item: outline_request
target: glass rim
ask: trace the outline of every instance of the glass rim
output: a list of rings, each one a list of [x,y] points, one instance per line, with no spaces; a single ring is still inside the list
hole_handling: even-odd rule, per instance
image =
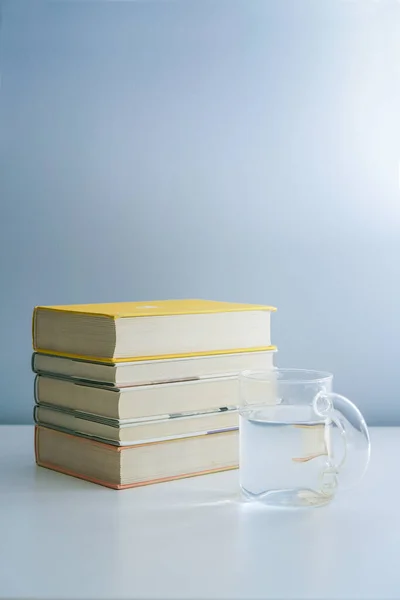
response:
[[[331,372],[310,369],[294,368],[286,368],[274,367],[269,369],[255,370],[250,369],[243,371],[239,374],[240,379],[263,381],[267,382],[269,380],[272,373],[281,373],[284,375],[289,376],[278,380],[279,383],[290,384],[301,384],[320,383],[332,380],[334,375]]]

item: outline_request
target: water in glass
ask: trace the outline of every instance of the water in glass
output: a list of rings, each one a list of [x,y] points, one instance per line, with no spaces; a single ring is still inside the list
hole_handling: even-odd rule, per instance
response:
[[[241,410],[240,417],[240,481],[243,492],[249,497],[277,505],[303,506],[324,504],[330,501],[337,485],[336,474],[332,462],[333,454],[330,441],[332,424],[329,419],[319,419],[310,406],[304,405],[288,405],[284,406],[266,406]]]

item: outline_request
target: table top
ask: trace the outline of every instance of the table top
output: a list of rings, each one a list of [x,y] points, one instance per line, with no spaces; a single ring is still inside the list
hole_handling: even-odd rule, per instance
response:
[[[371,430],[372,451],[370,469],[358,488],[340,493],[329,506],[313,509],[273,509],[241,501],[238,491],[238,472],[234,471],[121,491],[111,490],[35,466],[33,454],[33,426],[0,426],[0,598],[68,598],[72,599],[151,598],[249,598],[387,599],[400,597],[400,570],[398,564],[400,545],[399,482],[400,428],[375,428]]]

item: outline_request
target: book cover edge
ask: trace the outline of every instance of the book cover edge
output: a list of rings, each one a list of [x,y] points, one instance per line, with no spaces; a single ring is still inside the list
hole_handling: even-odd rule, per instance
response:
[[[114,490],[119,490],[130,489],[143,486],[167,482],[182,479],[228,471],[238,469],[238,464],[221,467],[214,469],[198,472],[179,475],[138,482],[130,484],[115,484],[72,471],[56,465],[42,461],[36,462],[39,467],[50,469],[65,475],[70,476]]]
[[[156,317],[161,316],[173,316],[199,314],[215,314],[227,312],[243,312],[256,311],[277,312],[277,307],[270,305],[229,302],[227,301],[213,301],[201,299],[178,299],[174,300],[158,300],[138,302],[133,300],[131,304],[139,304],[146,307],[157,303],[194,301],[197,302],[210,302],[215,303],[213,307],[194,308],[172,312],[166,308],[154,314],[140,313],[133,311],[128,311],[124,314],[115,312],[94,312],[89,309],[85,310],[74,308],[78,306],[85,307],[95,306],[99,304],[107,304],[111,305],[126,304],[130,304],[125,302],[117,303],[100,303],[68,305],[38,305],[34,307],[34,315],[39,310],[43,310],[73,314],[77,314],[91,316],[100,316],[113,319],[124,318]],[[218,303],[220,307],[216,306]]]
[[[34,347],[35,353],[67,358],[89,362],[96,362],[108,365],[116,365],[131,362],[133,363],[143,361],[170,360],[182,358],[210,356],[256,352],[276,351],[276,346],[272,345],[267,346],[246,348],[226,349],[207,351],[156,355],[118,358],[112,357],[87,356],[66,352],[62,352],[38,347]]]

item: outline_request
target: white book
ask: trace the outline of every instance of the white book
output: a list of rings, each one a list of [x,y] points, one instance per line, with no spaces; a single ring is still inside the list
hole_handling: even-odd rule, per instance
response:
[[[236,410],[217,411],[193,415],[179,416],[148,420],[120,420],[100,418],[96,415],[63,409],[45,405],[39,405],[35,407],[34,416],[36,424],[52,427],[59,430],[94,438],[101,441],[118,445],[130,445],[139,444],[151,441],[158,441],[211,433],[219,431],[233,430],[238,428],[238,415]]]
[[[35,373],[42,374],[52,374],[75,379],[104,383],[118,387],[194,379],[236,375],[243,370],[258,370],[269,369],[273,367],[273,358],[277,348],[273,347],[268,351],[219,354],[172,359],[142,360],[110,364],[85,360],[68,358],[39,353],[34,353],[32,357],[32,368]]]
[[[35,383],[35,399],[37,403],[94,414],[104,418],[119,419],[146,419],[174,414],[190,414],[227,408],[237,408],[239,401],[239,385],[236,377],[216,378],[161,384],[120,388],[76,382],[59,378],[44,376],[37,376]]]

